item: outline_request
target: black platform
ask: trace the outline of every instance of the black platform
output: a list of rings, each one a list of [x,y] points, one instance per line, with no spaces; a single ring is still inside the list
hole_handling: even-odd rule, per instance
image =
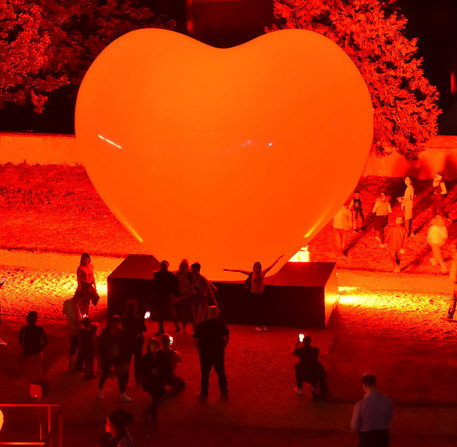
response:
[[[338,292],[335,263],[319,262],[299,263],[289,262],[275,275],[265,279],[264,306],[265,325],[271,325],[290,326],[300,328],[325,328],[329,318],[337,302]],[[221,316],[227,323],[244,324],[256,324],[256,311],[248,293],[243,290],[243,282],[214,282],[218,290],[217,296],[221,309]]]
[[[130,299],[135,299],[138,303],[138,309],[141,316],[147,307],[147,302],[153,294],[153,274],[160,269],[160,264],[154,256],[150,255],[129,255],[124,260],[107,278],[108,312],[109,315],[121,315],[125,309],[125,303]]]
[[[325,328],[331,313],[338,299],[338,292],[335,263],[316,262],[304,263],[295,263],[289,262],[275,275],[265,279],[264,307],[265,325],[271,325],[290,326],[300,328]],[[138,300],[139,310],[142,314],[153,291],[153,273],[160,269],[160,263],[151,255],[129,255],[108,277],[108,311],[110,315],[123,313],[126,302],[132,298]],[[256,324],[256,311],[249,295],[243,288],[244,280],[234,282],[214,282],[218,290],[217,295],[221,310],[221,316],[227,323],[240,324]]]

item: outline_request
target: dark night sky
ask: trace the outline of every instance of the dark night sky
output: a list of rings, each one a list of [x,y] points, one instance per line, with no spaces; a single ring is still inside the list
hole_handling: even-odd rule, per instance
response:
[[[451,94],[451,72],[457,73],[457,0],[397,0],[402,12],[408,20],[406,34],[409,39],[417,36],[420,55],[423,59],[424,72],[432,84],[436,86],[440,93],[439,106],[444,112],[440,119],[440,132],[457,134],[457,93]],[[32,114],[31,107],[20,108],[8,107],[0,112],[0,131],[29,131],[59,133],[73,133],[73,118],[74,102],[60,95],[51,95],[46,112],[41,115]],[[241,26],[247,39],[261,33],[265,22],[271,13],[271,0],[243,0],[238,2],[209,2],[195,3],[194,7],[209,8],[201,11],[201,16],[206,18],[206,23],[201,25],[201,29],[206,26],[211,31],[216,29],[213,18],[218,14],[227,19],[226,11],[218,12],[216,8],[242,8],[232,12],[234,21],[241,21],[234,28]],[[253,29],[249,30],[249,17],[253,17],[258,22],[261,15],[264,22],[252,24]],[[244,37],[235,34],[239,31],[232,31],[233,44],[240,43],[236,41]],[[249,14],[242,14],[243,8],[250,8]],[[230,29],[220,31],[224,33]],[[182,0],[181,5],[186,4]]]

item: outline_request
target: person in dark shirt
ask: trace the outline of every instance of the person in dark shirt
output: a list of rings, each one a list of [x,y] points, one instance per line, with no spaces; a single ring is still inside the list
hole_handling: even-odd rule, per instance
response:
[[[138,304],[136,300],[132,299],[126,302],[126,309],[124,314],[122,317],[122,327],[127,331],[128,351],[128,363],[130,364],[132,357],[134,358],[134,377],[138,385],[139,383],[139,376],[141,359],[143,354],[143,350],[144,338],[143,334],[146,330],[145,320],[143,316],[138,315]]]
[[[87,317],[82,319],[82,328],[79,333],[79,343],[78,347],[81,358],[82,371],[85,373],[84,380],[89,380],[94,378],[94,366],[97,347],[97,336],[96,336],[98,325],[94,323],[91,323],[90,319]]]
[[[223,398],[227,398],[228,392],[227,381],[225,371],[225,349],[229,341],[229,331],[226,325],[219,318],[219,310],[217,306],[210,306],[208,309],[208,315],[206,320],[197,324],[193,337],[195,338],[197,348],[199,353],[201,370],[201,390],[198,397],[202,399],[206,399],[208,395],[209,385],[209,377],[212,366],[218,377],[219,387]]]
[[[114,367],[117,375],[119,390],[121,394],[121,399],[127,402],[132,400],[126,393],[126,389],[129,376],[128,353],[128,345],[127,334],[125,330],[121,328],[121,320],[119,316],[114,315],[109,318],[108,323],[106,328],[102,330],[98,339],[98,344],[102,373],[100,377],[98,389],[98,397],[104,399],[103,386],[110,374],[111,368]]]
[[[319,350],[316,346],[311,346],[311,336],[300,334],[299,338],[292,350],[292,355],[296,356],[299,360],[295,365],[296,386],[295,391],[298,395],[303,395],[303,382],[309,382],[311,386],[310,390],[313,398],[320,396],[325,396],[328,392],[326,380],[326,372],[323,366],[319,361]]]
[[[158,340],[154,338],[151,338],[147,345],[147,353],[143,356],[141,364],[141,380],[143,388],[151,397],[152,401],[143,412],[140,420],[145,423],[147,422],[158,423],[157,410],[162,398],[165,393],[165,389],[160,371],[159,349],[160,345]]]
[[[165,385],[171,386],[173,396],[185,388],[185,381],[175,373],[178,365],[182,360],[180,353],[172,348],[172,338],[166,333],[160,337],[161,347],[158,354],[159,358],[159,372]]]
[[[169,264],[167,260],[162,260],[160,270],[154,273],[154,297],[157,305],[158,321],[158,331],[155,336],[161,336],[164,332],[164,321],[167,316],[171,317],[172,320],[178,333],[180,329],[173,302],[173,296],[179,296],[179,283],[174,273],[168,271]]]
[[[41,380],[42,374],[42,366],[43,348],[47,345],[48,341],[45,331],[42,327],[36,325],[38,315],[36,311],[30,311],[27,316],[27,324],[20,329],[18,341],[22,346],[22,354],[30,382],[33,383]]]

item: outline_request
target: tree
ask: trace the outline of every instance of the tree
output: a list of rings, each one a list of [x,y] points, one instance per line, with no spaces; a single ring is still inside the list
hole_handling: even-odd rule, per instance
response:
[[[440,112],[437,106],[438,92],[425,77],[421,67],[422,59],[415,57],[417,50],[417,39],[409,40],[402,34],[408,20],[399,14],[394,0],[274,0],[276,23],[271,30],[290,28],[308,29],[320,33],[335,42],[344,50],[358,68],[367,84],[372,100],[374,112],[374,136],[373,145],[375,153],[379,156],[391,154],[394,149],[409,160],[415,160],[423,147],[423,143],[437,133],[437,119]]]
[[[66,75],[58,70],[52,63],[52,52],[50,35],[42,29],[43,21],[42,10],[39,6],[29,2],[20,0],[14,1],[0,0],[0,18],[2,25],[0,29],[0,108],[4,107],[6,103],[11,102],[22,105],[28,102],[32,102],[37,112],[41,112],[48,93],[68,83],[68,79]]]
[[[42,112],[48,93],[68,84],[71,86],[71,95],[75,97],[82,78],[92,62],[107,45],[120,36],[134,29],[152,27],[165,27],[172,30],[175,26],[174,21],[158,15],[140,4],[138,0],[0,0],[0,20],[5,24],[0,31],[0,109],[9,101],[21,105],[28,101],[33,103],[37,112]]]

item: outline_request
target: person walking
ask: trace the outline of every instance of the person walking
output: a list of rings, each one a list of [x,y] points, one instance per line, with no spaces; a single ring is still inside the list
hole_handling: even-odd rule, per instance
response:
[[[396,222],[394,226],[389,226],[386,233],[385,241],[390,253],[390,257],[392,262],[394,266],[394,273],[398,273],[401,271],[400,266],[400,262],[402,254],[404,254],[404,249],[407,239],[407,232],[403,224],[403,219],[399,215],[396,219]]]
[[[196,342],[196,346],[199,354],[201,371],[201,390],[198,396],[201,399],[207,399],[209,388],[209,378],[210,372],[213,367],[218,377],[219,389],[223,398],[228,397],[228,385],[225,370],[225,350],[229,340],[229,330],[225,324],[219,318],[219,310],[217,306],[210,306],[208,309],[208,316],[206,320],[197,324],[195,331],[193,336]]]
[[[398,198],[401,204],[401,208],[404,212],[404,216],[405,228],[407,232],[407,237],[411,236],[412,226],[413,209],[414,197],[414,188],[412,182],[411,177],[407,176],[404,181],[406,186],[406,188],[403,196]]]
[[[335,240],[338,253],[338,257],[339,256],[346,259],[347,255],[345,249],[347,231],[352,228],[352,215],[348,208],[344,204],[340,209],[335,215],[333,219],[333,227],[335,236]]]
[[[88,316],[89,311],[90,301],[95,306],[98,302],[100,298],[97,292],[94,274],[94,267],[91,261],[91,256],[87,253],[83,253],[80,260],[80,264],[77,269],[77,289],[75,294],[77,298],[76,300],[80,309],[82,316]]]
[[[365,393],[364,398],[356,403],[354,408],[350,425],[350,430],[358,435],[359,443],[359,447],[390,447],[389,434],[389,426],[393,417],[393,404],[390,398],[382,394],[377,390],[376,381],[376,377],[372,374],[364,374],[361,379],[363,389]]]
[[[443,202],[443,197],[447,194],[447,190],[446,185],[443,179],[443,172],[437,172],[433,180],[432,185],[433,193],[432,214],[432,218],[438,214],[444,215]]]
[[[432,220],[431,225],[428,231],[427,237],[427,241],[431,247],[432,253],[432,257],[430,258],[430,262],[433,266],[440,265],[441,267],[441,273],[446,274],[448,270],[445,264],[442,256],[441,249],[444,245],[448,237],[448,232],[444,220],[442,216],[438,214]]]
[[[79,297],[76,293],[73,297],[64,301],[62,313],[65,315],[70,335],[70,340],[68,364],[68,369],[71,370],[72,366],[72,357],[76,354],[75,370],[81,372],[82,370],[82,361],[79,346],[79,334],[82,328],[82,323],[81,325],[82,318],[80,310],[78,306],[78,301]]]
[[[205,277],[201,273],[201,266],[198,262],[191,265],[191,273],[192,277],[191,290],[191,299],[193,319],[194,331],[198,323],[204,321],[208,308],[210,303],[217,306],[217,302],[215,294],[217,290],[215,286]]]
[[[388,199],[384,192],[381,192],[379,196],[376,200],[375,204],[372,211],[375,215],[374,220],[374,225],[375,237],[378,241],[380,243],[380,247],[383,248],[384,246],[384,229],[388,223],[388,214],[392,213],[392,209]]]

